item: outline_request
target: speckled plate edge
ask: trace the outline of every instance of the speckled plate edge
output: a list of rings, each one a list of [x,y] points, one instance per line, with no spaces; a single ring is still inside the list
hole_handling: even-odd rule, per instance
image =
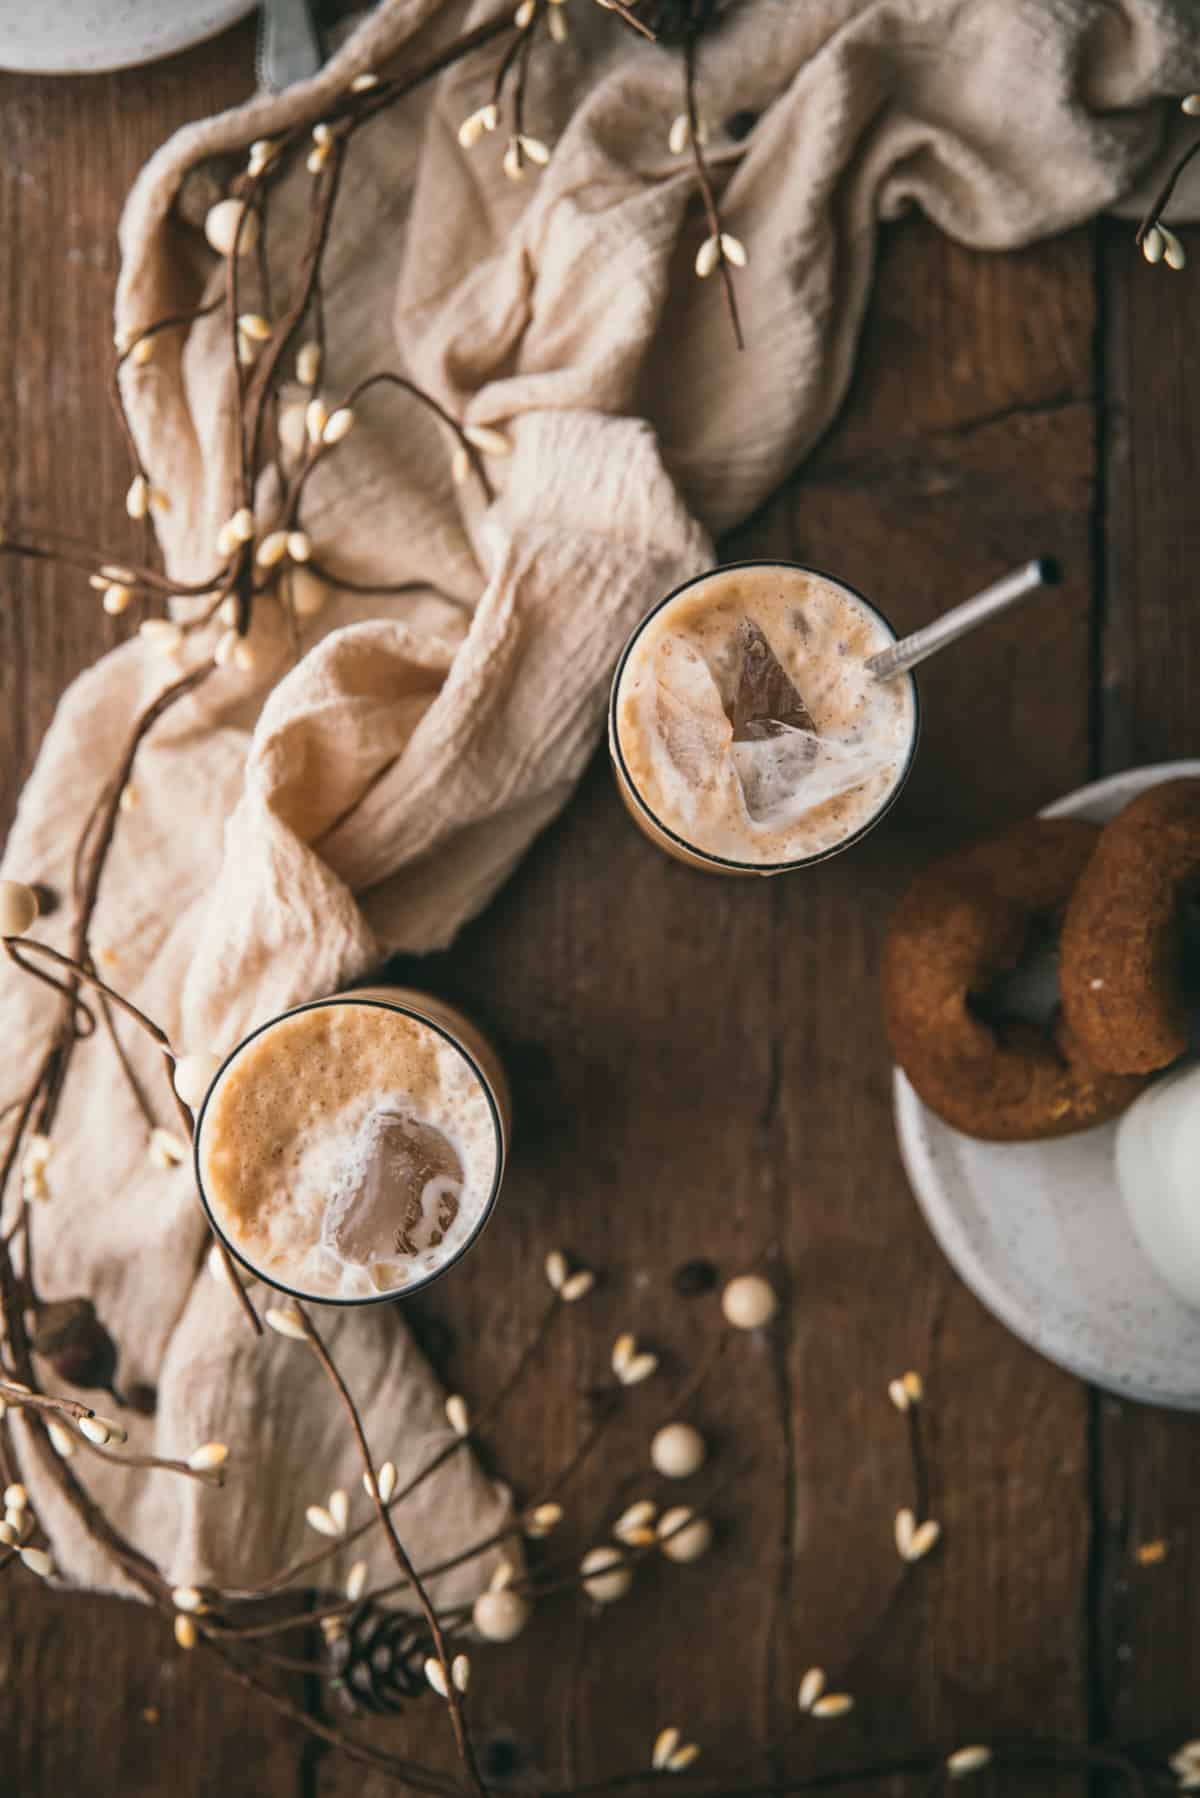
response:
[[[141,66],[187,49],[218,34],[253,11],[258,0],[207,0],[207,4],[164,5],[163,0],[145,0],[142,4],[114,9],[104,3],[85,8],[76,3],[70,8],[75,17],[64,16],[59,24],[48,19],[49,7],[0,8],[0,71],[42,75],[96,74]],[[38,21],[35,30],[22,36],[21,19]]]
[[[963,1140],[924,1106],[899,1068],[893,1070],[893,1098],[898,1147],[912,1191],[934,1236],[953,1268],[987,1309],[1016,1336],[1047,1359],[1081,1379],[1124,1398],[1176,1409],[1200,1412],[1200,1366],[1187,1390],[1171,1382],[1156,1386],[1125,1376],[1087,1355],[1073,1352],[1029,1305],[1027,1288],[1004,1278],[1015,1271],[1010,1260],[1002,1262],[998,1272],[979,1254],[953,1191],[940,1169],[934,1139]],[[1124,771],[1076,790],[1044,809],[1044,816],[1110,816],[1140,792],[1169,778],[1200,775],[1200,760],[1183,760]],[[1092,1318],[1093,1326],[1102,1333],[1104,1318]],[[1111,1195],[1114,1206],[1121,1203],[1114,1184]]]

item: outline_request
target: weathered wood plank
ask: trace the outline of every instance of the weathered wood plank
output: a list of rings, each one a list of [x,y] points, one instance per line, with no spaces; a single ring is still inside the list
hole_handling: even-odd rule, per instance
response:
[[[1200,378],[1194,347],[1197,272],[1174,273],[1146,266],[1132,244],[1130,227],[1111,223],[1103,231],[1100,270],[1106,305],[1103,350],[1107,476],[1102,541],[1104,568],[1097,758],[1099,772],[1197,754],[1196,696],[1200,688],[1200,619],[1193,573],[1200,557],[1200,520],[1195,501],[1200,455],[1196,423]],[[1200,1419],[1100,1398],[1095,1406],[1098,1507],[1093,1604],[1097,1720],[1128,1740],[1161,1736],[1169,1743],[1194,1734],[1200,1659],[1192,1625],[1200,1599],[1200,1548],[1193,1526]],[[1159,1565],[1139,1565],[1137,1547],[1160,1538],[1168,1544],[1168,1559]]]
[[[589,1628],[585,1669],[571,1675],[578,1603],[552,1600],[522,1643],[479,1659],[473,1708],[482,1737],[516,1738],[524,1771],[561,1769],[562,1710],[573,1689],[580,1773],[645,1764],[656,1729],[669,1721],[696,1735],[713,1763],[790,1725],[797,1673],[815,1660],[837,1669],[865,1632],[896,1572],[891,1515],[906,1498],[904,1433],[884,1394],[888,1376],[916,1363],[929,1378],[934,1508],[948,1529],[945,1553],[926,1567],[895,1626],[855,1669],[856,1715],[795,1756],[889,1753],[1000,1729],[1079,1734],[1088,1720],[1081,1634],[1087,1539],[1086,1400],[1079,1386],[1018,1346],[959,1286],[923,1229],[897,1162],[875,992],[877,949],[891,898],[933,847],[1027,811],[1086,775],[1092,467],[1089,246],[1083,236],[1007,261],[965,255],[913,222],[890,236],[850,409],[810,467],[725,548],[732,555],[804,555],[862,585],[907,629],[1030,552],[1059,553],[1072,575],[1061,594],[955,652],[925,680],[926,734],[918,770],[897,815],[854,855],[783,883],[721,883],[670,864],[631,830],[600,757],[571,808],[451,956],[405,973],[431,981],[486,1018],[517,1060],[519,1129],[513,1177],[496,1220],[471,1260],[419,1307],[454,1332],[449,1378],[470,1394],[487,1392],[537,1316],[540,1254],[559,1241],[608,1270],[608,1286],[569,1320],[545,1381],[526,1393],[495,1440],[498,1466],[527,1483],[550,1470],[582,1427],[571,1390],[596,1379],[615,1330],[628,1324],[690,1362],[719,1331],[712,1299],[671,1300],[670,1270],[699,1254],[730,1272],[773,1245],[790,1271],[791,1301],[778,1352],[740,1339],[693,1409],[720,1445],[715,1473],[751,1455],[756,1467],[721,1503],[721,1549],[695,1570],[659,1570]],[[630,1420],[583,1479],[566,1540],[581,1550],[603,1503],[641,1491],[647,1424]],[[329,1758],[320,1768],[320,1798],[348,1798],[360,1775]],[[634,1399],[637,1417],[654,1414],[650,1387]],[[1069,1775],[1039,1789],[1077,1790]]]
[[[4,522],[33,520],[105,545],[117,559],[135,543],[121,502],[129,478],[120,434],[105,397],[104,374],[110,364],[112,291],[117,267],[115,227],[123,196],[145,158],[174,127],[244,96],[253,86],[252,35],[245,29],[151,69],[81,81],[0,76],[0,112],[6,149],[0,175],[0,336],[7,348],[0,373]],[[7,1696],[0,1719],[0,1789],[33,1798],[69,1789],[139,1798],[197,1798],[216,1791],[256,1791],[287,1798],[297,1789],[297,1735],[229,1684],[214,1667],[178,1652],[164,1623],[137,1606],[50,1593],[17,1568],[0,1580],[0,1680]],[[107,618],[82,576],[41,565],[5,563],[0,591],[0,822],[5,828],[62,686],[129,630],[128,623]]]

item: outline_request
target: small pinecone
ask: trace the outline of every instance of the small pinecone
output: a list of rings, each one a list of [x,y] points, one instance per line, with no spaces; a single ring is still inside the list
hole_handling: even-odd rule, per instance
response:
[[[350,1615],[345,1632],[332,1640],[327,1649],[331,1685],[351,1715],[363,1709],[375,1714],[402,1710],[404,1700],[420,1697],[430,1690],[424,1674],[424,1662],[434,1648],[423,1619],[383,1608],[367,1600]]]
[[[654,33],[657,40],[665,45],[681,44],[691,37],[698,37],[719,22],[737,0],[637,0],[633,9],[641,21]]]

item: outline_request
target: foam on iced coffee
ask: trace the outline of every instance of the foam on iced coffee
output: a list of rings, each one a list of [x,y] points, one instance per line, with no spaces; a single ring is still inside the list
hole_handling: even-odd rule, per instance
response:
[[[319,1296],[364,1298],[419,1282],[452,1258],[478,1225],[493,1188],[499,1150],[493,1113],[477,1074],[465,1056],[436,1030],[398,1010],[350,1001],[314,1007],[284,1017],[248,1042],[229,1063],[207,1103],[200,1140],[201,1176],[213,1217],[233,1247],[268,1279]]]
[[[910,680],[879,681],[868,672],[865,660],[894,641],[882,620],[848,590],[821,575],[786,566],[750,566],[716,571],[663,606],[643,626],[624,664],[615,702],[615,728],[628,777],[653,818],[696,850],[750,866],[800,861],[834,848],[873,820],[903,777],[915,728],[915,704]]]

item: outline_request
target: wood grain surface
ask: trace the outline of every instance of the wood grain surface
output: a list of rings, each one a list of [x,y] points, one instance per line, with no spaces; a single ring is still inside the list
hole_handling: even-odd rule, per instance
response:
[[[729,555],[796,555],[847,576],[906,631],[1029,554],[1060,556],[1065,586],[947,653],[923,677],[924,740],[914,776],[892,818],[851,855],[790,881],[721,883],[668,862],[630,827],[600,754],[571,805],[452,953],[402,970],[466,1006],[499,1040],[514,1075],[519,1124],[511,1181],[488,1235],[456,1275],[410,1307],[416,1328],[452,1387],[481,1400],[516,1359],[544,1303],[540,1258],[559,1243],[606,1270],[602,1290],[563,1319],[538,1372],[489,1437],[494,1468],[526,1491],[557,1469],[589,1424],[588,1400],[619,1328],[633,1328],[663,1354],[664,1377],[640,1389],[571,1488],[562,1548],[581,1552],[626,1499],[658,1488],[640,1469],[673,1389],[722,1336],[715,1297],[679,1298],[671,1276],[697,1255],[729,1274],[762,1257],[789,1300],[775,1343],[727,1338],[720,1365],[685,1406],[716,1448],[699,1490],[718,1488],[719,1551],[693,1568],[652,1567],[622,1604],[589,1620],[572,1597],[546,1603],[520,1645],[477,1655],[473,1719],[496,1784],[644,1766],[657,1729],[676,1722],[718,1763],[757,1749],[792,1716],[798,1670],[849,1665],[857,1710],[791,1756],[793,1769],[1017,1734],[1173,1739],[1196,1730],[1199,1556],[1191,1523],[1200,1422],[1099,1398],[1016,1343],[956,1280],[919,1219],[897,1158],[874,978],[890,902],[930,852],[1033,809],[1098,770],[1194,752],[1200,642],[1189,570],[1197,566],[1195,279],[1146,270],[1122,228],[1101,226],[1010,257],[970,255],[911,218],[886,233],[854,388],[844,415],[806,468],[723,547]],[[0,78],[0,322],[4,506],[121,549],[126,465],[104,397],[118,206],[139,165],[172,127],[244,96],[251,83],[250,36],[242,30],[156,68],[84,82]],[[0,1795],[120,1794],[122,1798],[381,1798],[385,1782],[312,1745],[171,1642],[163,1623],[133,1606],[53,1595],[22,1574],[0,1580]],[[0,594],[0,822],[7,823],[62,685],[123,635],[70,573],[6,567]],[[904,1433],[884,1389],[908,1365],[926,1373],[932,1506],[947,1536],[882,1633],[872,1627],[896,1577],[891,1515],[908,1498]],[[420,1706],[380,1735],[444,1760],[445,1718]],[[1022,1778],[1021,1791],[1072,1794],[1086,1782],[1068,1772]],[[1139,1566],[1136,1545],[1162,1535],[1170,1550],[1161,1566]],[[328,1697],[297,1679],[292,1696],[321,1713]],[[760,1753],[747,1768],[765,1782],[779,1767]]]

